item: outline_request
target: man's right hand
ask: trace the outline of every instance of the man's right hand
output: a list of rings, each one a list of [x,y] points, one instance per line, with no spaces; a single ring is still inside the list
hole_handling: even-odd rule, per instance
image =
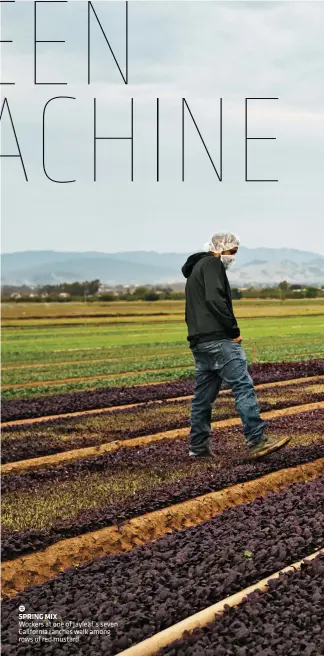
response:
[[[233,339],[232,341],[236,342],[240,342],[244,339],[240,336],[238,337]]]

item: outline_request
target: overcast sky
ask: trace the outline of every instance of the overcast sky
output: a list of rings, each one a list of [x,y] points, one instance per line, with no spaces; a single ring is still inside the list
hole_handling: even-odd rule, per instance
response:
[[[91,21],[91,86],[87,85],[87,2],[71,0],[67,3],[37,4],[37,39],[66,41],[37,45],[37,80],[69,84],[38,86],[33,85],[33,2],[26,0],[2,6],[2,39],[14,40],[2,46],[3,81],[15,81],[15,86],[2,86],[2,97],[7,96],[28,178],[26,183],[20,161],[16,158],[2,159],[2,250],[6,252],[29,249],[96,250],[111,252],[120,250],[199,251],[216,230],[233,230],[246,246],[292,247],[324,253],[323,203],[324,115],[324,2],[308,1],[167,1],[129,2],[129,84],[125,86],[94,16]],[[92,2],[123,72],[125,68],[125,2],[99,1]],[[220,183],[188,112],[185,116],[185,179],[182,183],[182,150],[181,97],[187,101],[215,165],[220,171],[220,98],[223,97],[223,179]],[[131,98],[134,98],[134,179],[131,183],[131,141],[97,141],[97,181],[93,182],[93,97],[97,99],[97,136],[130,137]],[[252,137],[277,137],[273,140],[248,141],[248,177],[262,179],[276,179],[280,182],[245,182],[244,97],[280,98],[276,100],[250,101],[248,112],[248,135]],[[45,147],[47,172],[52,178],[77,182],[59,185],[47,179],[42,168],[42,111],[47,100],[60,95],[76,99],[52,102],[47,109]],[[18,153],[5,109],[2,122],[2,154]],[[156,183],[156,98],[160,98],[160,181]]]

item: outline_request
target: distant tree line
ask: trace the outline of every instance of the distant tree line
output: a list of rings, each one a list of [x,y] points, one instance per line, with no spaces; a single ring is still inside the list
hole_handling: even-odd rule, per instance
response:
[[[285,300],[286,299],[298,299],[324,297],[324,287],[306,286],[299,284],[290,284],[286,281],[282,281],[277,286],[260,288],[252,287],[245,289],[242,293],[243,298],[264,298]]]
[[[63,283],[55,285],[47,285],[32,287],[24,285],[20,286],[12,286],[4,285],[2,288],[2,300],[7,300],[19,302],[66,302],[78,300],[95,299],[101,284],[99,279],[82,282]]]
[[[46,285],[33,288],[25,285],[19,286],[13,286],[3,285],[2,290],[2,300],[18,302],[41,302],[100,301],[109,302],[122,300],[127,301],[139,301],[154,302],[160,300],[181,300],[185,298],[184,290],[178,292],[169,286],[154,285],[128,286],[119,285],[112,289],[105,289],[99,279],[91,281],[66,283],[55,285]],[[278,299],[282,301],[286,299],[298,299],[324,297],[324,287],[304,286],[300,284],[290,284],[286,281],[282,281],[276,286],[266,287],[232,288],[232,299],[237,300],[244,298]]]

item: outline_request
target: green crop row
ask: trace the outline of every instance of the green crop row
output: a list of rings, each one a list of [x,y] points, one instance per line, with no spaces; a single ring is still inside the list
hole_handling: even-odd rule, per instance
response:
[[[3,371],[2,384],[7,385],[20,384],[47,381],[61,380],[67,378],[74,378],[91,377],[131,372],[139,372],[151,369],[164,369],[179,366],[192,366],[193,358],[189,348],[185,352],[183,347],[179,354],[175,352],[161,356],[153,355],[145,358],[137,356],[100,362],[92,362],[64,364],[57,366],[45,365],[41,368],[8,369]],[[289,359],[300,354],[305,355],[311,355],[313,351],[324,354],[324,344],[323,340],[305,344],[304,342],[289,344],[289,341],[284,344],[280,341],[271,345],[264,346],[261,341],[254,346],[248,343],[244,347],[249,360],[253,359],[258,360],[265,357],[271,360],[284,358]]]
[[[24,352],[28,351],[36,354],[40,351],[50,353],[59,349],[84,348],[108,347],[130,345],[140,346],[145,344],[181,342],[187,344],[185,323],[174,324],[165,322],[165,324],[157,326],[153,324],[127,325],[96,328],[89,326],[82,328],[76,327],[65,330],[59,327],[54,330],[37,330],[27,329],[23,331],[13,330],[3,334],[3,363],[13,359],[11,355],[20,353],[20,360],[24,361]],[[324,320],[322,316],[306,317],[272,318],[245,319],[240,322],[242,336],[246,339],[277,338],[288,337],[298,339],[301,335],[303,339],[311,340],[323,334]]]

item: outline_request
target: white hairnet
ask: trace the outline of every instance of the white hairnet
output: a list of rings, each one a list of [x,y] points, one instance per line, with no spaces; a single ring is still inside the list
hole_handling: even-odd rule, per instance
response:
[[[214,252],[215,253],[220,253],[223,251],[230,250],[234,248],[239,246],[240,242],[238,237],[232,233],[228,232],[220,232],[214,234],[210,241],[205,246],[205,250]]]

